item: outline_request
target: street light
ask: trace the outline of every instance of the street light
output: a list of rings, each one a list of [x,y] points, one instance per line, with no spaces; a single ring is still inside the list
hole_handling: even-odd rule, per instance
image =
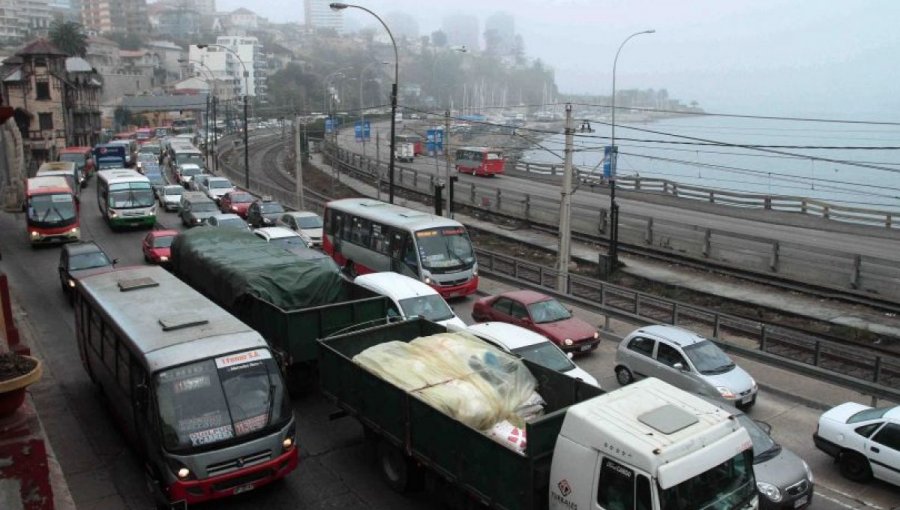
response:
[[[610,174],[610,238],[608,254],[609,261],[608,269],[610,273],[615,270],[618,264],[618,207],[615,201],[616,179],[617,149],[615,143],[615,130],[616,70],[618,58],[621,51],[625,44],[631,39],[639,35],[656,33],[654,29],[651,29],[634,33],[627,37],[620,45],[617,51],[614,61],[612,81],[611,129]]]
[[[243,61],[240,57],[237,52],[226,46],[217,44],[199,44],[195,45],[200,49],[204,49],[208,47],[218,47],[223,49],[229,53],[235,56],[241,65],[243,72],[244,84],[243,119],[243,129],[245,180],[245,188],[249,190],[250,186],[249,161],[248,128],[248,117],[249,87],[249,73]]]
[[[390,137],[389,178],[389,203],[394,203],[394,194],[395,144],[396,116],[399,74],[399,62],[397,46],[391,31],[382,19],[372,11],[364,7],[358,5],[334,2],[330,4],[330,8],[334,10],[342,10],[348,8],[354,8],[362,10],[370,14],[378,20],[387,32],[392,44],[395,58],[394,65],[394,81],[392,85],[391,102]]]

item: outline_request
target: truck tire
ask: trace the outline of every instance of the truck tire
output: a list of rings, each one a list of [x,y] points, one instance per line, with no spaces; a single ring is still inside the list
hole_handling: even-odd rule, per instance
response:
[[[401,449],[386,441],[382,440],[379,444],[378,449],[378,463],[384,479],[391,489],[399,493],[403,493],[420,488],[422,484],[422,476],[421,469],[416,466],[412,459],[406,456]]]

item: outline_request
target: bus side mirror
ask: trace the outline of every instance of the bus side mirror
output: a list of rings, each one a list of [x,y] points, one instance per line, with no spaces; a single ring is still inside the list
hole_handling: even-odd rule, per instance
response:
[[[149,389],[146,384],[138,384],[135,388],[135,401],[138,408],[143,410],[147,408],[149,401]]]

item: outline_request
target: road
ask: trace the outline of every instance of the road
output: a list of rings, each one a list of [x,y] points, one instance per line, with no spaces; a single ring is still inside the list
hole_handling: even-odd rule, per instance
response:
[[[0,214],[0,245],[4,246],[0,269],[9,275],[12,291],[22,312],[19,322],[34,337],[36,353],[47,362],[44,379],[32,389],[34,398],[51,442],[79,508],[139,509],[151,508],[144,484],[141,463],[117,430],[100,393],[93,387],[79,362],[75,347],[74,322],[71,310],[61,292],[56,270],[59,248],[52,247],[33,249],[25,244],[23,214]],[[282,483],[201,508],[249,509],[264,508],[275,510],[301,508],[365,508],[374,510],[433,509],[436,505],[424,494],[396,495],[382,483],[377,470],[362,447],[361,428],[351,419],[328,420],[333,407],[317,394],[293,400],[293,409],[298,421],[298,443],[301,449],[301,466]],[[819,412],[774,395],[764,394],[750,415],[773,425],[777,439],[809,461],[817,477],[817,494],[813,508],[825,510],[856,508],[888,509],[900,506],[900,489],[877,482],[861,486],[842,479],[831,461],[812,447],[810,438]],[[97,241],[121,265],[143,265],[140,243],[145,231],[112,232],[101,219],[95,201],[94,181],[82,192],[82,226],[85,238]],[[609,390],[616,386],[610,367],[614,345],[607,341],[597,353],[577,360]],[[452,303],[462,317],[469,322],[472,299]],[[176,215],[162,212],[160,223],[181,228]],[[487,290],[498,288],[486,280],[482,287]],[[575,310],[597,323],[600,318]],[[766,375],[754,373],[761,381]]]

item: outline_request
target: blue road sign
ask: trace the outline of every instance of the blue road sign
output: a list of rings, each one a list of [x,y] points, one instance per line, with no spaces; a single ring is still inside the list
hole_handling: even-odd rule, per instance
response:
[[[443,153],[443,128],[434,128],[426,130],[426,151],[429,155],[433,155]]]
[[[354,130],[356,141],[370,140],[370,123],[367,119],[364,123],[361,121],[357,121],[354,126]]]
[[[605,146],[604,151],[603,170],[603,174],[606,179],[612,181],[616,180],[616,165],[617,147]]]

